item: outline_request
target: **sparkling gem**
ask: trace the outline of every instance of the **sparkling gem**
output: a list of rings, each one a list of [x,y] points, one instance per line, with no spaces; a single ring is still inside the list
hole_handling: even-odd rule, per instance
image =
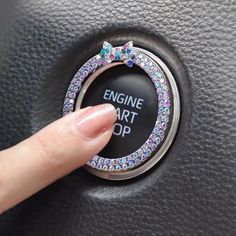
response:
[[[115,168],[111,165],[110,167],[109,165],[109,171],[113,171],[114,169]]]
[[[158,111],[159,114],[162,114],[164,110],[163,106],[162,108],[161,106]]]
[[[168,116],[164,116],[164,119],[163,119],[167,124],[169,120]]]
[[[93,167],[97,166],[95,165],[97,164],[93,161],[89,164]]]
[[[110,160],[106,158],[104,160],[104,164],[106,164],[106,165],[110,163]]]
[[[112,45],[106,41],[104,41],[103,46],[103,48],[112,48]]]
[[[164,131],[162,130],[159,131],[160,133],[161,138],[164,134]]]
[[[117,166],[116,164],[115,169],[117,171],[121,170],[121,168],[118,164]]]
[[[159,115],[158,118],[158,119],[160,122],[163,121],[163,115]]]
[[[164,83],[164,79],[160,79],[160,83]]]
[[[147,142],[148,145],[152,145],[153,142],[152,139],[148,139]]]
[[[134,152],[132,156],[134,160],[135,159],[138,157],[138,153],[136,151],[135,154]]]
[[[69,99],[66,94],[66,97],[64,101],[64,105],[68,103],[69,103]]]
[[[127,50],[127,54],[130,54],[131,53],[131,49],[129,47]]]
[[[133,46],[133,41],[130,41],[126,43],[123,47],[123,48],[127,49],[128,48],[132,48]]]
[[[167,127],[167,124],[166,123],[162,123],[162,127],[165,131]]]
[[[159,133],[159,129],[155,127],[153,131],[153,133],[158,134]]]
[[[67,112],[71,110],[70,106],[69,105],[65,105],[64,107],[64,111]]]
[[[156,135],[154,134],[152,134],[150,138],[154,141],[156,139]]]
[[[147,154],[143,154],[141,157],[141,161],[145,161],[147,158],[148,157]]]
[[[143,154],[143,150],[140,148],[137,152],[139,157],[140,156]]]
[[[115,60],[119,61],[120,59],[120,53],[117,49],[117,51],[115,51]]]
[[[100,54],[96,55],[96,60],[98,60],[102,57],[99,55]]]
[[[156,149],[156,145],[157,147],[156,143],[154,143],[150,146],[152,151],[153,153]]]
[[[76,97],[76,93],[72,92],[68,94],[68,97],[74,99]]]
[[[128,156],[127,157],[127,161],[133,160],[133,154]]]
[[[163,114],[165,114],[169,115],[170,113],[170,112],[169,108],[165,108],[163,112]]]
[[[103,56],[104,56],[106,52],[107,51],[103,48],[102,48],[100,53],[102,57]]]
[[[164,103],[165,108],[166,107],[170,107],[170,100],[166,100]]]
[[[129,167],[128,166],[127,164],[123,164],[122,167],[123,170],[125,170]]]
[[[155,72],[155,76],[158,78],[161,78],[161,73],[159,72]]]
[[[159,145],[159,143],[161,140],[160,136],[156,136],[156,141]]]
[[[156,122],[156,127],[161,127],[161,123],[159,119],[161,119],[159,117],[161,116],[159,116],[157,121]]]
[[[133,61],[132,60],[128,60],[127,63],[128,67],[132,67],[133,65]]]
[[[134,165],[134,162],[130,160],[128,163],[128,165],[131,169]]]
[[[110,162],[111,165],[114,165],[116,162],[113,158]]]
[[[81,81],[79,80],[75,82],[75,86],[77,86],[80,90],[81,86]]]
[[[107,171],[108,170],[108,166],[106,165],[105,165],[102,167],[103,171]]]
[[[147,155],[150,156],[152,151],[150,150],[152,149],[148,149],[147,151]]]

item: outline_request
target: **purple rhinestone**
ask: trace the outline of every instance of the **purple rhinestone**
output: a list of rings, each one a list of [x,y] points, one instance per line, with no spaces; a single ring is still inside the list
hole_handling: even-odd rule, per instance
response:
[[[156,139],[156,135],[154,134],[153,135],[152,133],[151,138],[153,141]]]
[[[166,100],[164,104],[165,107],[170,107],[170,100]]]
[[[147,142],[148,145],[150,145],[154,142],[150,139],[148,139]]]

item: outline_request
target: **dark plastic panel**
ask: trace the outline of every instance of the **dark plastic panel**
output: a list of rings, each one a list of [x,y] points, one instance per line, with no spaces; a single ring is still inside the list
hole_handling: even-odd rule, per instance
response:
[[[195,235],[235,235],[236,195],[235,183],[236,177],[236,129],[236,102],[235,98],[236,88],[236,30],[235,1],[161,1],[113,1],[89,0],[83,1],[53,0],[28,0],[15,3],[11,19],[5,24],[0,39],[0,148],[6,148],[18,142],[61,115],[65,92],[74,73],[84,62],[100,49],[102,42],[106,40],[114,44],[122,44],[130,40],[134,41],[135,45],[149,49],[160,57],[166,62],[177,80],[181,96],[182,106],[181,122],[176,140],[165,158],[154,168],[146,174],[135,179],[119,183],[102,180],[93,176],[81,169],[64,178],[11,210],[0,216],[0,235],[45,235]]]

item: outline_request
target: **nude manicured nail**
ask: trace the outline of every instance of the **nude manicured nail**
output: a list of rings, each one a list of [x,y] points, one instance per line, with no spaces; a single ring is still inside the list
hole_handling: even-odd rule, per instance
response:
[[[76,124],[78,132],[82,135],[88,138],[96,138],[107,130],[111,128],[116,119],[116,111],[114,107],[110,104],[101,104],[103,105],[98,105],[90,108],[81,114]]]

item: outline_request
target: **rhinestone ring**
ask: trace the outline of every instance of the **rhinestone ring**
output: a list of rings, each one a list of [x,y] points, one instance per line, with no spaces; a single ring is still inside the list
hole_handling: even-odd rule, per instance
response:
[[[133,42],[131,41],[122,46],[113,47],[109,42],[104,42],[100,53],[88,60],[78,71],[74,76],[71,82],[65,97],[63,109],[63,114],[64,116],[74,111],[77,97],[81,90],[84,82],[93,74],[99,70],[104,69],[113,63],[121,62],[125,64],[132,69],[133,65],[136,65],[146,72],[150,78],[156,91],[158,103],[158,113],[156,119],[155,125],[150,135],[143,145],[139,149],[128,155],[123,157],[113,158],[104,157],[97,155],[92,158],[87,164],[88,169],[101,177],[113,179],[126,179],[138,175],[136,169],[141,166],[142,167],[140,171],[144,172],[147,169],[151,168],[156,162],[160,160],[169,147],[175,135],[179,121],[180,111],[180,104],[178,90],[174,79],[171,73],[167,67],[158,57],[146,50],[133,46]]]

